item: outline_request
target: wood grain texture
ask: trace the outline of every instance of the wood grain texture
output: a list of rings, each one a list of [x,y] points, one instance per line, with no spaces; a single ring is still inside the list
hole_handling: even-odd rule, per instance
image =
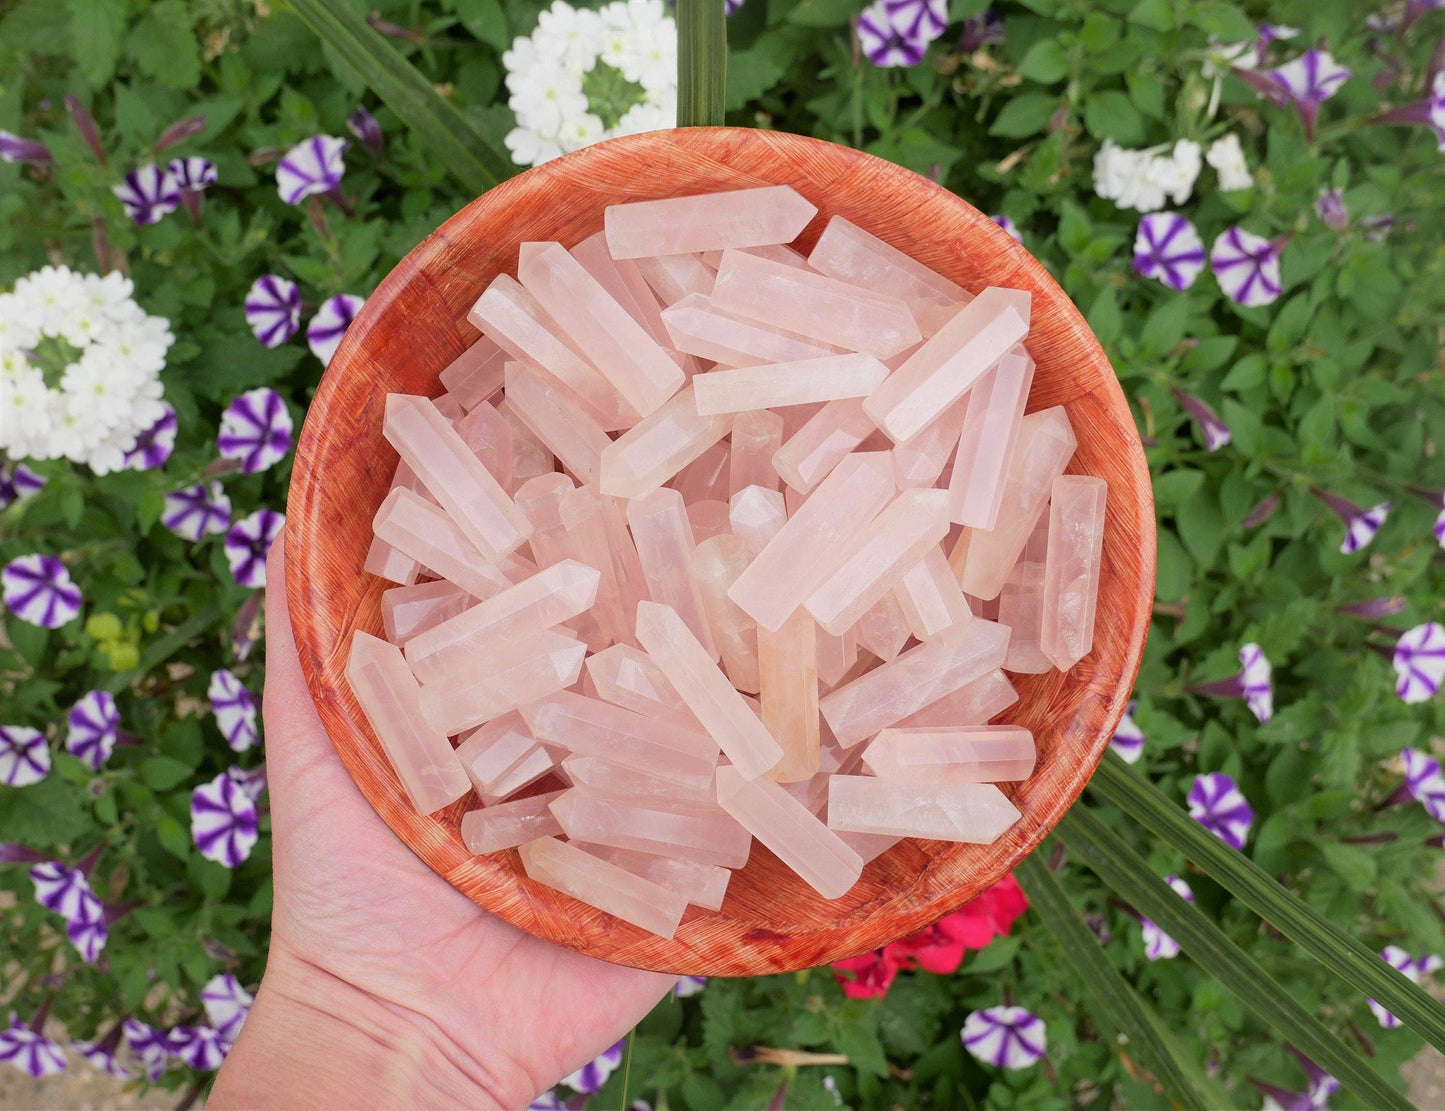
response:
[[[435,871],[490,912],[540,937],[609,961],[679,974],[751,975],[807,968],[872,949],[938,919],[998,880],[1038,844],[1081,791],[1111,739],[1137,674],[1154,596],[1155,530],[1149,475],[1135,425],[1109,362],[1076,308],[1039,264],[988,217],[926,178],[858,151],[799,136],[747,129],[701,128],[643,134],[598,144],[515,177],[470,204],[419,245],[380,285],[344,338],[320,383],[300,437],[289,496],[286,545],[288,598],[304,673],[325,726],[351,776],[392,829]],[[1035,731],[1039,765],[1028,782],[1003,786],[1024,817],[991,847],[907,840],[868,866],[853,892],[825,902],[760,846],[732,883],[720,913],[690,909],[674,939],[662,940],[526,879],[514,851],[473,858],[462,845],[458,824],[471,799],[431,816],[415,814],[343,678],[351,631],[381,632],[379,597],[386,584],[362,571],[373,515],[387,490],[396,459],[381,432],[385,395],[393,391],[436,395],[438,373],[477,336],[465,313],[495,274],[515,271],[521,242],[553,239],[570,246],[602,228],[604,206],[612,203],[779,183],[791,184],[821,209],[802,240],[809,247],[830,215],[841,214],[974,292],[992,284],[1028,289],[1034,296],[1029,348],[1038,365],[1030,408],[1065,404],[1080,442],[1071,470],[1103,477],[1110,483],[1096,648],[1066,675],[1015,676],[1022,701],[1003,718]]]

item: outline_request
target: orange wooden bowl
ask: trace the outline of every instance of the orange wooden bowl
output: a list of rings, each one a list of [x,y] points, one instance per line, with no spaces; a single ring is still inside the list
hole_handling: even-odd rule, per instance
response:
[[[642,134],[600,143],[517,176],[475,200],[412,251],[369,298],[322,377],[300,438],[290,491],[286,543],[288,599],[302,666],[321,717],[350,775],[386,822],[431,868],[484,909],[537,936],[612,962],[679,974],[752,975],[808,968],[878,947],[947,914],[1001,878],[1037,845],[1079,795],[1108,744],[1124,708],[1140,663],[1154,592],[1155,529],[1149,474],[1134,423],[1112,368],[1079,312],[1040,265],[986,216],[937,184],[874,156],[809,138],[752,129],[700,128]],[[381,435],[386,393],[438,394],[438,372],[478,337],[465,314],[494,275],[515,272],[521,242],[556,240],[569,247],[602,228],[604,207],[620,202],[782,183],[791,184],[821,209],[802,241],[809,246],[829,216],[841,214],[974,292],[994,284],[1030,290],[1035,300],[1028,348],[1038,364],[1030,408],[1065,405],[1080,443],[1070,470],[1103,477],[1110,485],[1095,649],[1068,673],[1014,678],[1023,697],[1004,717],[1034,731],[1040,753],[1036,772],[1026,782],[1002,785],[1024,816],[990,847],[906,840],[869,865],[852,891],[837,901],[825,901],[757,843],[748,866],[735,875],[720,913],[690,908],[674,938],[666,941],[527,879],[514,850],[473,857],[461,844],[459,818],[477,802],[469,797],[432,816],[416,814],[343,678],[352,630],[382,634],[378,600],[387,583],[362,571],[374,513],[389,487],[396,457]]]

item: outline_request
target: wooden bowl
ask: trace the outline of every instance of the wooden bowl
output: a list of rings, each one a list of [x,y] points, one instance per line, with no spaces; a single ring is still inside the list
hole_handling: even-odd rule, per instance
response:
[[[701,128],[643,134],[600,143],[519,175],[475,200],[412,251],[379,286],[347,333],[321,381],[300,436],[289,497],[286,544],[288,599],[303,669],[323,722],[352,778],[391,828],[438,874],[490,912],[539,937],[612,962],[678,974],[749,975],[804,969],[873,949],[940,918],[1000,879],[1037,845],[1084,788],[1122,714],[1140,663],[1154,592],[1155,528],[1149,474],[1133,419],[1109,362],[1079,312],[1039,263],[986,216],[935,183],[874,156],[809,138],[753,129]],[[1037,770],[1026,782],[1002,785],[1024,816],[990,847],[906,840],[870,864],[844,899],[825,901],[756,842],[750,864],[734,877],[720,913],[690,908],[673,940],[663,940],[525,878],[514,850],[473,857],[458,835],[461,814],[478,804],[470,797],[431,817],[415,813],[343,678],[351,632],[357,628],[380,635],[379,597],[386,583],[362,571],[374,513],[388,489],[397,457],[381,436],[386,393],[438,394],[438,372],[478,337],[465,314],[495,274],[515,272],[521,242],[554,239],[569,247],[602,228],[604,207],[613,203],[778,183],[791,184],[821,209],[802,241],[809,247],[828,218],[840,213],[970,290],[999,285],[1031,290],[1034,300],[1028,348],[1038,364],[1030,408],[1065,405],[1080,443],[1070,470],[1103,477],[1110,483],[1096,646],[1070,673],[1014,677],[1023,698],[1004,718],[1033,730],[1040,750]]]

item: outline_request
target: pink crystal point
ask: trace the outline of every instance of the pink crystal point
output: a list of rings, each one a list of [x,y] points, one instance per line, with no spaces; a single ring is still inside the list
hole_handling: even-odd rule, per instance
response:
[[[1044,616],[1044,564],[1020,560],[1011,571],[998,598],[998,621],[1011,630],[1009,647],[1004,666],[1007,671],[1022,674],[1042,674],[1052,670],[1054,665],[1041,649],[1041,639]]]
[[[384,542],[478,598],[487,598],[512,585],[499,568],[479,552],[445,512],[434,503],[403,487],[391,490],[373,520],[374,531]]]
[[[776,490],[762,486],[747,486],[733,495],[729,504],[729,519],[731,531],[748,545],[749,553],[756,556],[777,533],[787,520],[784,496]]]
[[[837,466],[759,554],[731,588],[728,595],[763,627],[776,631],[838,565],[847,554],[847,545],[878,513],[894,492],[891,462],[886,452],[852,454]]]
[[[513,490],[513,436],[510,422],[489,402],[482,401],[454,423],[455,430],[506,492]]]
[[[588,358],[632,409],[644,417],[658,409],[685,382],[682,370],[650,335],[559,243],[523,244],[519,265],[519,279],[577,346],[585,345]]]
[[[1024,416],[1006,481],[1002,506],[993,529],[965,531],[967,548],[960,581],[965,593],[980,599],[996,599],[1047,502],[1053,481],[1061,474],[1073,455],[1077,442],[1064,409],[1058,406]]]
[[[637,610],[636,637],[651,659],[720,748],[745,777],[755,778],[768,772],[784,755],[779,745],[672,608],[650,602],[640,602]]]
[[[660,856],[612,846],[594,845],[583,842],[581,846],[589,853],[684,897],[688,903],[711,910],[720,910],[732,873],[728,869],[678,857]]]
[[[552,810],[570,839],[661,855],[676,856],[722,867],[743,867],[750,855],[751,835],[722,810],[700,808],[691,804],[598,795],[574,787],[552,803]]]
[[[446,734],[458,733],[573,684],[578,679],[587,645],[553,629],[520,635],[507,642],[497,642],[472,656],[468,667],[454,671],[444,679],[426,684],[422,691],[422,707],[429,722]]]
[[[720,534],[699,543],[693,562],[693,571],[707,616],[709,629],[713,632],[720,650],[724,669],[733,686],[744,692],[755,693],[759,691],[759,649],[756,623],[727,596],[727,591],[752,559],[752,551],[744,540],[731,534]]]
[[[891,661],[898,656],[911,634],[906,615],[896,597],[891,593],[886,595],[866,611],[855,626],[859,644],[869,652],[886,662]]]
[[[729,507],[726,502],[707,499],[690,503],[687,508],[687,516],[695,539],[699,545],[705,540],[719,536],[731,534],[731,527]]]
[[[1019,349],[1003,357],[996,368],[977,381],[967,396],[968,412],[965,417],[949,484],[951,520],[984,530],[994,528],[1003,498],[1005,486],[1034,373],[1034,361]]]
[[[719,651],[713,637],[694,565],[696,547],[683,496],[678,490],[662,487],[628,503],[626,513],[648,588],[651,600],[671,607],[682,619],[713,660],[719,659]]]
[[[427,583],[396,587],[384,591],[381,597],[381,612],[386,639],[401,647],[413,637],[456,615],[474,603],[476,599],[455,584],[442,580]]]
[[[725,436],[731,428],[730,415],[698,415],[691,387],[684,387],[665,405],[638,423],[603,451],[600,488],[604,494],[629,498],[641,497],[662,485]]]
[[[511,772],[515,771],[523,760],[541,747],[517,711],[511,711],[480,726],[464,736],[455,751],[477,794],[482,797],[496,794]]]
[[[868,777],[839,775],[830,781],[828,823],[831,830],[990,844],[1022,816],[1018,810],[994,785],[974,783],[912,783]]]
[[[969,398],[967,393],[910,439],[896,445],[892,451],[896,478],[900,489],[928,487],[934,486],[956,448],[966,415]]]
[[[894,591],[912,632],[920,641],[928,642],[946,639],[961,633],[973,619],[973,615],[942,550],[932,546],[922,560],[904,573]]]
[[[537,368],[524,363],[508,361],[505,372],[506,395],[517,418],[582,482],[595,484],[599,478],[602,451],[613,443],[604,428],[575,403],[567,388]]]
[[[705,293],[693,293],[669,305],[660,315],[670,342],[676,350],[714,361],[725,367],[744,367],[814,358],[841,353],[841,349],[825,342],[805,339],[787,331],[718,308]]]
[[[798,236],[817,213],[817,208],[789,186],[778,185],[607,206],[603,222],[610,255],[619,259],[786,244]]]
[[[664,306],[671,306],[691,296],[710,293],[716,274],[702,262],[699,255],[690,253],[645,257],[629,260]]]
[[[417,561],[394,548],[378,537],[373,535],[362,568],[367,573],[406,586],[414,585],[423,569]]]
[[[674,803],[691,803],[703,809],[715,809],[715,794],[712,779],[693,778],[684,780],[653,773],[597,757],[572,754],[562,761],[562,771],[571,778],[572,783],[590,794],[644,800],[662,800]]]
[[[897,728],[951,727],[966,725],[982,725],[1018,701],[1020,697],[1002,670],[995,669],[897,722]]]
[[[532,478],[556,472],[557,462],[552,454],[518,418],[507,400],[503,397],[495,406],[511,426],[513,439],[512,482],[510,489],[513,493]]]
[[[603,288],[615,300],[643,327],[655,342],[664,347],[671,347],[671,341],[661,319],[661,307],[640,273],[632,263],[613,259],[606,246],[605,233],[598,232],[571,249],[571,254]]]
[[[687,905],[683,896],[589,854],[571,844],[549,837],[526,842],[519,850],[525,871],[532,880],[562,892],[633,925],[665,938],[673,937]]]
[[[889,371],[876,357],[865,353],[848,353],[800,361],[751,367],[717,370],[696,375],[692,382],[699,413],[728,413],[863,397],[887,377]]]
[[[763,724],[783,748],[783,759],[769,771],[769,777],[780,782],[794,782],[809,778],[819,770],[820,722],[818,704],[817,626],[807,612],[800,609],[787,619],[777,632],[757,629],[761,714]]]
[[[828,687],[837,686],[858,661],[858,643],[856,628],[851,628],[841,635],[835,636],[815,624],[816,634],[816,648],[818,663],[818,677],[821,683]]]
[[[422,714],[417,683],[396,647],[358,630],[353,636],[346,670],[347,680],[391,764],[418,813],[431,814],[466,794],[471,784],[444,734],[431,727]]]
[[[934,702],[1003,664],[1009,630],[992,622],[976,619],[957,640],[916,646],[889,662],[833,691],[820,700],[820,708],[840,746],[850,747]]]
[[[915,783],[991,783],[1023,780],[1032,775],[1037,760],[1033,735],[1026,729],[1005,724],[946,728],[892,728],[883,730],[866,748],[863,759],[866,766],[879,778]]]
[[[490,791],[481,795],[483,805],[490,806],[511,798],[555,770],[556,766],[551,755],[544,746],[539,745],[523,757],[521,761],[495,783]]]
[[[1050,501],[1047,562],[1044,576],[1041,650],[1061,670],[1067,670],[1092,650],[1101,565],[1107,485],[1104,480],[1088,476],[1062,475],[1053,481]]]
[[[754,410],[737,413],[733,419],[730,446],[728,495],[732,497],[745,488],[755,485],[774,490],[778,489],[779,477],[772,464],[772,458],[781,447],[784,424],[781,415],[765,410]]]
[[[825,898],[836,899],[845,895],[859,878],[863,865],[863,859],[781,786],[766,779],[747,780],[735,767],[725,766],[717,770],[718,803],[745,829],[771,850],[778,858]]]
[[[717,308],[809,338],[886,359],[920,341],[922,335],[906,303],[815,273],[736,251],[724,252],[710,299]]]
[[[808,264],[814,269],[833,278],[911,303],[922,302],[959,307],[970,299],[970,295],[961,287],[889,244],[840,216],[834,216],[829,221],[808,258]]]
[[[463,815],[461,823],[462,840],[469,852],[479,855],[517,846],[544,837],[554,837],[562,834],[562,828],[550,811],[550,803],[563,792],[556,791],[471,811]]]
[[[608,520],[610,509],[609,500],[590,485],[563,492],[559,507],[560,518],[568,551],[581,562],[598,569],[602,575],[594,613],[609,641],[628,640],[632,621],[619,572],[622,562],[613,549],[613,531]],[[606,647],[605,643],[593,648]]]
[[[956,314],[939,332],[928,340],[864,400],[864,409],[877,425],[896,442],[905,442],[938,418],[1024,338],[1029,326],[1029,294],[991,286]]]
[[[532,526],[529,545],[532,554],[539,566],[546,567],[568,557],[568,548],[565,533],[561,523],[560,507],[563,496],[575,487],[573,479],[559,472],[552,471],[530,479],[518,487],[516,494],[517,505]]]
[[[862,400],[856,398],[834,401],[826,404],[780,447],[773,457],[774,469],[792,489],[804,494],[810,493],[832,470],[845,457],[876,431],[871,419],[863,411]]]
[[[587,658],[586,667],[602,699],[638,713],[660,718],[680,719],[693,727],[697,726],[696,720],[665,676],[644,652],[628,644],[616,644]]]
[[[507,354],[494,342],[483,335],[443,370],[439,374],[441,385],[468,411],[489,400],[503,388],[503,365]]]
[[[531,526],[502,488],[453,427],[426,398],[397,394],[387,395],[384,435],[466,536],[487,558],[495,558],[515,550],[528,538]]]
[[[671,481],[672,488],[680,492],[688,504],[721,496],[726,493],[728,478],[730,451],[727,442],[718,442],[709,447],[695,460],[680,471]]]

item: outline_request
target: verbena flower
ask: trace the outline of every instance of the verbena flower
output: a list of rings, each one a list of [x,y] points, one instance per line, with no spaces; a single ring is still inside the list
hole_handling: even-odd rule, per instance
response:
[[[258,801],[262,793],[266,790],[268,783],[265,765],[263,764],[255,768],[249,769],[243,769],[235,765],[228,767],[227,773],[233,780],[241,791],[254,802]]]
[[[364,303],[364,298],[347,294],[341,294],[332,297],[323,302],[307,326],[307,339],[310,349],[324,365],[329,363],[343,336]]]
[[[1170,391],[1176,399],[1195,420],[1199,425],[1203,434],[1206,450],[1210,453],[1216,451],[1230,443],[1232,438],[1232,430],[1214,411],[1206,402],[1176,388]]]
[[[1230,133],[1215,141],[1205,154],[1205,159],[1216,171],[1221,189],[1228,191],[1243,190],[1252,186],[1253,180],[1237,135]]]
[[[177,417],[174,408],[168,404],[163,404],[164,412],[154,424],[137,435],[134,445],[123,454],[122,469],[141,471],[163,466],[173,452],[177,433]]]
[[[292,446],[292,419],[280,394],[269,388],[263,387],[243,393],[232,400],[223,413],[217,440],[218,450],[224,458],[239,460],[243,474],[251,474],[268,468],[283,458]]]
[[[0,576],[4,602],[14,615],[27,623],[46,628],[57,628],[75,618],[81,608],[81,594],[61,561],[55,556],[32,554],[17,557],[6,564]]]
[[[127,214],[140,226],[154,224],[181,204],[181,189],[172,173],[153,164],[147,164],[128,172],[120,183],[112,187],[112,192],[121,202]]]
[[[67,1066],[62,1047],[19,1019],[15,1013],[11,1012],[9,1029],[0,1030],[0,1061],[8,1063],[37,1079],[63,1071]]]
[[[1379,956],[1413,983],[1420,984],[1423,979],[1437,971],[1445,964],[1438,955],[1426,955],[1416,958],[1401,948],[1391,945],[1382,950]],[[1401,1020],[1373,999],[1368,999],[1367,1003],[1383,1029],[1394,1029],[1402,1025]]]
[[[191,804],[193,838],[202,856],[233,869],[245,861],[259,838],[257,809],[255,803],[228,774],[224,773],[194,789]]]
[[[150,1083],[156,1083],[164,1071],[171,1055],[169,1038],[165,1032],[158,1030],[135,1018],[126,1018],[122,1025],[124,1039],[132,1054],[137,1057]]]
[[[1202,153],[1198,143],[1182,139],[1173,144],[1144,150],[1129,150],[1118,146],[1110,139],[1106,139],[1093,160],[1093,179],[1095,191],[1099,196],[1112,200],[1119,208],[1132,208],[1145,213],[1162,209],[1170,197],[1175,204],[1183,204],[1189,198],[1202,166]]]
[[[1349,214],[1340,189],[1321,190],[1315,202],[1314,211],[1321,221],[1332,230],[1344,231],[1349,226]]]
[[[1240,74],[1243,78],[1279,106],[1293,105],[1302,122],[1307,138],[1313,138],[1320,105],[1335,94],[1353,72],[1338,64],[1327,51],[1310,50],[1286,64],[1259,74]]]
[[[224,544],[225,555],[237,583],[250,588],[264,587],[266,579],[266,557],[270,547],[284,525],[285,517],[268,508],[262,508],[238,522],[227,532]]]
[[[168,170],[181,192],[200,193],[216,183],[218,179],[217,169],[214,163],[202,157],[192,156],[171,161],[168,166]]]
[[[69,712],[66,746],[68,752],[88,765],[95,771],[99,771],[112,754],[119,734],[119,715],[114,698],[109,692],[97,690],[83,695]]]
[[[0,463],[0,509],[33,496],[43,488],[47,480],[22,464],[10,464]]]
[[[244,305],[246,320],[253,333],[264,346],[275,347],[287,341],[298,331],[300,323],[301,299],[297,285],[285,278],[268,274],[257,279],[249,289]]]
[[[89,964],[95,964],[108,939],[108,927],[105,905],[97,898],[92,896],[83,902],[79,912],[67,920],[66,929],[67,936],[83,960]]]
[[[561,1083],[580,1093],[593,1093],[600,1089],[610,1075],[620,1065],[625,1045],[625,1038],[614,1044],[578,1070],[562,1079]]]
[[[187,540],[198,541],[205,535],[225,532],[231,524],[231,504],[220,483],[213,481],[184,488],[166,495],[160,521],[167,529]]]
[[[1405,771],[1405,789],[1437,821],[1445,822],[1445,776],[1438,761],[1410,747],[1406,747],[1401,753]]]
[[[993,221],[1017,242],[1022,243],[1022,236],[1016,224],[1008,215],[999,214],[991,217]]]
[[[254,996],[243,988],[235,975],[222,974],[214,977],[206,983],[201,992],[201,999],[211,1026],[227,1043],[235,1041],[254,1001]]]
[[[1196,229],[1185,217],[1177,213],[1152,213],[1142,218],[1136,235],[1133,264],[1136,271],[1146,277],[1153,278],[1178,291],[1189,289],[1203,268],[1205,261],[1204,245]]]
[[[256,699],[254,695],[244,687],[233,673],[221,668],[212,674],[208,690],[208,696],[220,730],[233,750],[239,752],[253,747],[258,740]]]
[[[1235,226],[1228,229],[1217,237],[1211,249],[1210,264],[1222,290],[1233,300],[1247,307],[1269,304],[1278,298],[1282,290],[1278,247],[1272,242]]]
[[[182,1060],[192,1068],[202,1072],[219,1068],[230,1049],[230,1045],[217,1030],[204,1026],[177,1026],[168,1032],[168,1041],[171,1054]]]
[[[350,144],[346,140],[323,134],[318,134],[293,146],[281,159],[276,170],[278,193],[285,203],[293,205],[300,203],[311,195],[327,193],[337,188],[345,173],[344,152]]]
[[[31,867],[29,874],[34,886],[36,901],[42,906],[68,920],[77,917],[85,908],[86,904],[97,900],[84,873],[80,868],[70,868],[56,861],[47,861]]]
[[[1396,692],[1399,698],[1408,703],[1424,702],[1435,696],[1445,678],[1445,628],[1433,621],[1410,628],[1399,637],[1393,655],[1393,665],[1397,675]]]
[[[1132,718],[1138,703],[1131,700],[1116,729],[1110,743],[1110,748],[1128,763],[1132,764],[1137,762],[1142,754],[1146,738],[1142,731]]]
[[[0,129],[0,160],[9,163],[19,163],[47,165],[54,161],[49,149],[44,143],[37,140],[28,140],[15,135],[8,131]]]
[[[45,737],[40,731],[30,727],[10,725],[0,725],[0,783],[10,787],[24,787],[40,781],[49,774],[51,767],[51,756]]]
[[[1189,815],[1235,850],[1243,850],[1254,815],[1253,810],[1231,777],[1223,773],[1212,773],[1197,776],[1187,796]]]
[[[967,1016],[961,1034],[963,1044],[970,1054],[981,1061],[1001,1068],[1018,1069],[1033,1065],[1045,1055],[1047,1043],[1045,1025],[1039,1017],[1023,1007],[1013,1006],[996,1006],[973,1012]]]
[[[1176,941],[1148,918],[1140,918],[1146,958],[1151,961],[1173,959],[1180,951],[1180,947]],[[1194,897],[1187,883],[1175,874],[1165,878],[1171,888],[1187,902],[1194,903]]]
[[[384,148],[384,135],[378,121],[364,106],[358,106],[348,117],[346,121],[347,128],[362,144],[374,158],[380,158]]]
[[[676,998],[684,998],[700,994],[705,988],[707,981],[707,977],[695,976],[681,976],[674,986],[673,993]]]

